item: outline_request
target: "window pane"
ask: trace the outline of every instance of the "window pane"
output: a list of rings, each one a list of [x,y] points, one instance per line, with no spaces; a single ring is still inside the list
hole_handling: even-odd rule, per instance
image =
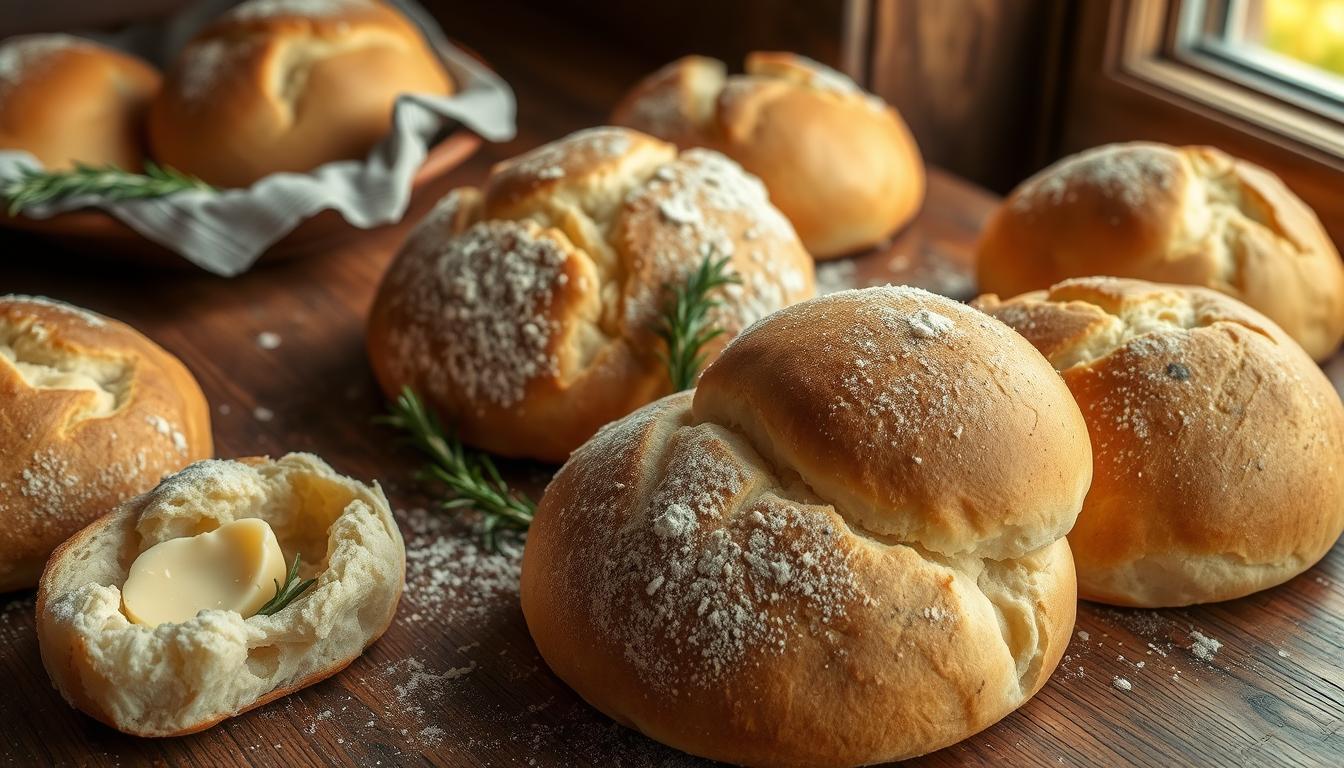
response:
[[[1344,101],[1344,0],[1191,0],[1182,4],[1182,46],[1200,51],[1267,78],[1282,87],[1294,89],[1308,97],[1333,104],[1336,111]]]
[[[1245,42],[1263,47],[1271,51],[1323,70],[1344,76],[1344,0],[1264,0],[1258,3],[1247,3],[1252,6],[1259,5],[1263,16],[1260,24],[1247,28],[1247,32],[1257,28],[1263,35],[1258,39],[1250,39]]]

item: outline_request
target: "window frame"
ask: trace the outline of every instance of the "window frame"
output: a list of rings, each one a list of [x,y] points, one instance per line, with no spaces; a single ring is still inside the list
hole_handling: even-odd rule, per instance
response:
[[[1059,155],[1114,141],[1146,139],[1176,144],[1210,144],[1266,167],[1278,174],[1317,211],[1336,243],[1344,243],[1344,197],[1337,193],[1344,185],[1344,113],[1336,117],[1330,105],[1302,103],[1302,95],[1274,85],[1258,74],[1188,42],[1208,29],[1181,29],[1182,19],[1193,19],[1192,4],[1204,5],[1205,0],[1098,0],[1075,5],[1070,72],[1056,125],[1056,145]],[[1208,25],[1208,13],[1198,16]]]

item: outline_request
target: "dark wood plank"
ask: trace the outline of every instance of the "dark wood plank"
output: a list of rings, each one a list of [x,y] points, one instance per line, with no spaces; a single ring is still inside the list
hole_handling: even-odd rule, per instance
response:
[[[405,228],[362,239],[330,257],[268,266],[230,282],[199,274],[134,271],[76,257],[29,236],[0,233],[0,290],[53,295],[129,321],[184,359],[200,380],[212,404],[219,456],[313,450],[343,472],[384,483],[398,510],[410,551],[409,584],[396,621],[385,637],[341,675],[208,731],[180,739],[152,741],[125,737],[70,710],[46,681],[33,634],[31,592],[0,596],[0,671],[10,688],[0,700],[0,764],[246,766],[421,764],[452,766],[675,766],[704,764],[611,723],[579,700],[547,670],[530,641],[516,599],[517,556],[489,556],[476,548],[470,520],[453,521],[416,511],[428,503],[411,485],[415,456],[370,421],[383,408],[364,359],[362,324],[378,278]],[[1065,663],[1039,695],[1003,722],[955,746],[915,762],[922,765],[1334,765],[1344,756],[1344,649],[1344,547],[1337,546],[1324,562],[1281,588],[1225,604],[1177,611],[1121,611],[1084,603]],[[487,10],[462,9],[451,32],[478,49],[516,86],[522,106],[520,139],[484,150],[439,186],[478,182],[492,162],[601,119],[611,101],[648,63],[589,26],[555,32],[546,16],[524,10],[500,30]],[[965,298],[974,290],[967,274],[973,240],[994,198],[935,169],[925,210],[911,228],[868,257],[821,266],[825,287],[909,281]],[[534,492],[541,490],[550,468],[517,462],[506,470]],[[1222,642],[1208,659],[1195,654],[1195,632]],[[265,351],[255,341],[266,330],[282,337],[279,348]],[[1344,388],[1343,356],[1328,366],[1335,383]],[[1129,691],[1114,687],[1116,677],[1130,681]]]
[[[923,3],[894,0],[868,0],[870,25],[866,85],[897,107],[915,135],[926,160],[1003,193],[1053,158],[1050,131],[1057,104],[1057,75],[1062,69],[1068,4],[1057,0],[1021,0],[996,3],[962,0]]]

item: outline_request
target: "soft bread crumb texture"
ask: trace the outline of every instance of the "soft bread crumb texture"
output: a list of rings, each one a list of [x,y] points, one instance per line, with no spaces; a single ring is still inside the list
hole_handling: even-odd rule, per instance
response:
[[[0,446],[0,515],[7,523],[0,527],[0,592],[34,586],[49,555],[62,541],[124,500],[148,490],[165,475],[212,454],[208,408],[197,383],[181,362],[129,327],[74,306],[37,296],[0,295]]]
[[[38,629],[43,661],[56,687],[71,704],[123,732],[144,736],[168,736],[196,731],[340,671],[382,633],[392,619],[404,583],[405,555],[403,541],[381,489],[338,475],[315,455],[291,454],[277,460],[208,461],[194,464],[85,529],[57,551],[45,571],[38,596]],[[148,628],[131,623],[122,612],[120,588],[136,555],[159,542],[209,531],[229,521],[256,517],[272,526],[288,561],[303,555],[302,577],[318,579],[314,586],[277,614],[246,618],[230,611],[204,610],[188,621]]]
[[[774,204],[791,220],[808,250],[818,259],[833,258],[876,244],[913,218],[923,201],[925,174],[918,148],[902,118],[880,98],[864,92],[849,77],[810,59],[785,52],[753,52],[746,57],[744,74],[728,76],[723,61],[690,55],[667,65],[637,84],[613,111],[613,121],[686,147],[703,147],[722,152],[762,179]]]
[[[1000,323],[954,302],[910,288],[849,291],[782,310],[741,334],[706,372],[697,391],[667,397],[605,428],[574,453],[548,488],[527,538],[520,595],[528,626],[547,664],[585,699],[614,719],[683,751],[732,763],[791,766],[858,765],[905,758],[952,744],[1000,719],[1035,693],[1054,669],[1072,632],[1076,595],[1066,534],[1087,491],[1091,463],[1083,418],[1054,371],[1036,351]]]
[[[483,189],[455,189],[417,226],[380,286],[369,323],[369,355],[384,392],[393,397],[408,384],[457,427],[463,439],[495,453],[560,461],[601,426],[667,393],[669,386],[656,330],[672,286],[677,286],[707,258],[730,258],[729,268],[742,282],[722,289],[712,321],[726,333],[704,349],[710,360],[733,334],[770,312],[813,295],[813,264],[787,220],[771,206],[761,183],[721,154],[704,150],[678,151],[671,145],[623,128],[596,128],[577,133],[495,166]]]
[[[1154,143],[1139,142],[1101,146],[1061,160],[1020,184],[989,220],[978,246],[977,278],[982,291],[1008,296],[1044,289],[1066,278],[1105,275],[1207,287],[1235,297],[1268,316],[1318,361],[1330,356],[1344,337],[1344,263],[1314,212],[1276,176],[1253,164],[1208,147],[1175,147]]]
[[[976,305],[1022,334],[1059,369],[1088,422],[1096,467],[1092,487],[1070,539],[1077,562],[1080,593],[1088,599],[1133,606],[1177,606],[1236,598],[1283,582],[1317,563],[1344,531],[1344,406],[1328,380],[1301,348],[1269,319],[1236,300],[1206,289],[1113,278],[1080,278],[1004,301],[993,295],[979,298]]]

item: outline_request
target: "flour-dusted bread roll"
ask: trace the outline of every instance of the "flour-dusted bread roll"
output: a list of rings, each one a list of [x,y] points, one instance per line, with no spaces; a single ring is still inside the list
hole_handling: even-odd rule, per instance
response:
[[[389,398],[410,385],[468,442],[498,454],[561,461],[601,426],[671,391],[657,328],[673,289],[707,259],[731,258],[729,268],[742,282],[722,289],[714,322],[727,332],[705,350],[710,359],[734,333],[759,317],[813,295],[813,264],[787,220],[771,206],[760,183],[722,155],[701,149],[678,154],[674,146],[627,129],[602,128],[583,131],[496,166],[483,189],[456,189],[418,226],[385,276],[370,315],[368,346],[375,373]]]
[[[1020,185],[991,217],[978,246],[978,275],[981,291],[1007,296],[1046,288],[1066,278],[1105,275],[1208,287],[1235,297],[1268,316],[1318,361],[1330,356],[1344,337],[1344,262],[1313,211],[1269,171],[1209,147],[1174,147],[1150,142],[1102,146],[1061,160]]]
[[[291,453],[278,460],[208,461],[194,464],[90,525],[55,552],[43,575],[36,608],[39,642],[44,664],[58,690],[74,706],[120,731],[139,736],[171,736],[194,732],[333,675],[359,656],[390,624],[404,586],[405,546],[382,490],[339,475],[316,456]],[[187,621],[148,627],[132,622],[124,611],[122,587],[137,556],[156,544],[211,531],[231,522],[258,517],[272,528],[288,563],[302,554],[301,575],[317,582],[277,614],[245,617],[230,610],[203,610]]]
[[[196,380],[179,360],[125,324],[66,304],[35,297],[0,295],[0,592],[35,586],[47,557],[57,545],[120,502],[151,488],[164,476],[213,453],[208,406]]]
[[[803,57],[787,53],[757,52],[747,55],[744,75],[727,76],[722,61],[691,55],[663,67],[636,86],[615,109],[612,122],[641,130],[685,147],[700,146],[723,152],[764,181],[772,202],[791,220],[808,250],[817,258],[837,257],[878,243],[909,221],[918,212],[925,190],[925,173],[918,147],[898,113],[875,96],[865,93],[844,75]]]
[[[416,27],[396,10],[379,0],[250,0],[234,8],[188,43],[167,75],[165,86],[150,110],[150,135],[153,152],[159,161],[223,187],[246,186],[273,172],[306,172],[330,161],[361,159],[390,131],[395,98],[404,93],[447,95],[454,89],[449,76]]]
[[[1076,597],[1072,559],[1066,539],[1088,487],[1092,464],[1084,421],[1067,389],[1040,354],[1001,323],[952,301],[910,288],[877,288],[830,295],[777,312],[743,332],[705,373],[696,392],[667,397],[604,429],[571,456],[543,496],[526,542],[520,596],[528,628],[550,668],[590,703],[614,719],[673,747],[725,762],[758,766],[851,766],[906,758],[956,743],[1007,715],[1040,689],[1061,657],[1072,631]]]
[[[1176,606],[1235,598],[1282,583],[1318,562],[1344,530],[1344,406],[1326,378],[1296,343],[1268,319],[1243,304],[1211,290],[1108,278],[1081,278],[1005,301],[987,295],[976,305],[1026,336],[1059,370],[1087,418],[1095,465],[1094,481],[1077,524],[1069,537],[1077,562],[1080,594],[1087,599],[1132,606]]]
[[[61,34],[23,35],[0,41],[0,150],[24,150],[34,155],[48,169],[67,169],[77,163],[114,165],[126,170],[140,170],[144,159],[145,113],[161,82],[158,72],[142,60],[88,40]]]

